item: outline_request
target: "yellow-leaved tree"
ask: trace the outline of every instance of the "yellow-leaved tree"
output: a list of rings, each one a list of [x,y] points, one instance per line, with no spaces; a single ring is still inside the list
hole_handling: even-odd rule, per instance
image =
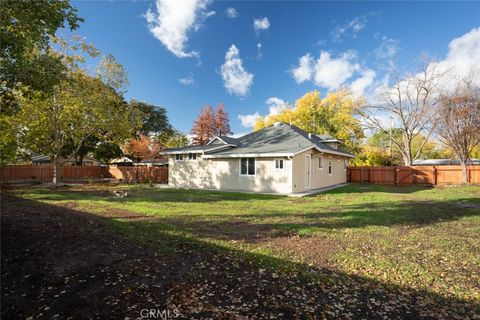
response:
[[[254,126],[254,130],[258,130],[269,126],[276,122],[282,122],[294,125],[308,132],[316,134],[328,134],[342,141],[346,149],[354,153],[358,152],[361,141],[365,136],[358,116],[360,115],[362,106],[364,105],[364,99],[353,96],[349,90],[342,89],[335,92],[329,93],[326,97],[322,99],[319,91],[313,91],[306,94],[296,101],[295,107],[285,109],[279,114],[259,118]]]

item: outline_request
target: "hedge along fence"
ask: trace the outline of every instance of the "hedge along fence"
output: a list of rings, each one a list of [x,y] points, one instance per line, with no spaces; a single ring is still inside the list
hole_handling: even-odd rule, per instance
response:
[[[462,183],[462,167],[458,165],[456,166],[405,166],[373,167],[348,167],[348,182],[356,182],[378,184],[403,185],[410,185],[415,184],[430,185],[458,184]],[[480,184],[480,165],[467,166],[467,181],[471,184]]]
[[[61,175],[64,182],[83,182],[91,180],[95,180],[114,179],[126,182],[147,182],[168,183],[168,168],[158,167],[135,166],[129,167],[105,166],[63,166]],[[53,178],[53,164],[45,164],[43,165],[8,165],[0,169],[0,183],[4,184],[29,183],[40,183],[51,182]]]

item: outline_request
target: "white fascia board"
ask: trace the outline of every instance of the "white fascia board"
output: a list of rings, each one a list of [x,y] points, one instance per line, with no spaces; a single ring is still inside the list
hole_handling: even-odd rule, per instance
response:
[[[222,149],[229,147],[236,147],[235,145],[229,144],[225,144],[227,145],[222,145],[218,147],[213,148],[205,150],[202,151],[209,153],[208,152],[219,150]]]
[[[194,153],[198,154],[202,154],[206,152],[214,151],[225,148],[230,147],[235,147],[237,146],[230,144],[226,144],[228,145],[222,145],[218,147],[208,149],[188,150],[181,150],[169,151],[167,150],[159,152],[160,155],[166,155],[183,154]]]
[[[158,153],[161,155],[166,155],[183,154],[194,153],[199,154],[203,153],[203,150],[179,150],[175,151],[162,151]]]
[[[355,158],[355,156],[353,155],[348,154],[340,152],[328,150],[322,149],[318,147],[316,147],[314,148],[323,153],[330,154],[338,155],[351,158]]]
[[[212,158],[234,158],[259,157],[290,157],[295,155],[292,153],[251,153],[249,154],[237,154],[219,155],[215,154],[209,155],[203,155],[202,158],[207,158],[205,159]]]
[[[217,139],[218,139],[224,143],[226,144],[226,142],[224,140],[217,136],[216,136],[213,138],[206,144],[207,146],[211,144],[211,143]]]
[[[299,151],[295,152],[294,156],[295,156],[313,148],[323,153],[332,154],[348,157],[352,158],[356,158],[355,157],[354,155],[351,155],[340,152],[333,151],[322,149],[316,146],[311,146],[309,147],[308,147]]]

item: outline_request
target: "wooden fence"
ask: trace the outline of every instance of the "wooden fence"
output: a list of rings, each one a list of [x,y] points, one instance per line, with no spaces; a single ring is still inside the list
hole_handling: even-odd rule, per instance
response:
[[[113,179],[124,182],[143,182],[168,183],[168,168],[162,167],[133,166],[129,167],[105,166],[63,166],[61,175],[64,182],[80,182],[95,181]],[[0,169],[0,184],[23,184],[51,182],[53,178],[53,167],[50,163],[43,165],[8,165]]]
[[[418,184],[423,185],[435,185],[458,184],[462,183],[462,166],[412,166],[368,167],[348,167],[348,182],[356,182],[377,184],[406,185]],[[480,184],[480,165],[467,166],[467,181],[471,184]]]

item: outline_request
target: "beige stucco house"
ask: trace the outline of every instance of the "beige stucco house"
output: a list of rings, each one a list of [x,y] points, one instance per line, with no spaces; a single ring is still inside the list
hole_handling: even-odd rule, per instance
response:
[[[294,126],[280,123],[238,138],[226,137],[216,137],[205,146],[191,146],[164,150],[162,154],[167,155],[169,159],[169,185],[174,187],[204,189],[211,189],[268,193],[289,194],[305,192],[346,182],[348,160],[355,156],[341,147],[341,142],[327,135],[318,135],[310,134]]]

